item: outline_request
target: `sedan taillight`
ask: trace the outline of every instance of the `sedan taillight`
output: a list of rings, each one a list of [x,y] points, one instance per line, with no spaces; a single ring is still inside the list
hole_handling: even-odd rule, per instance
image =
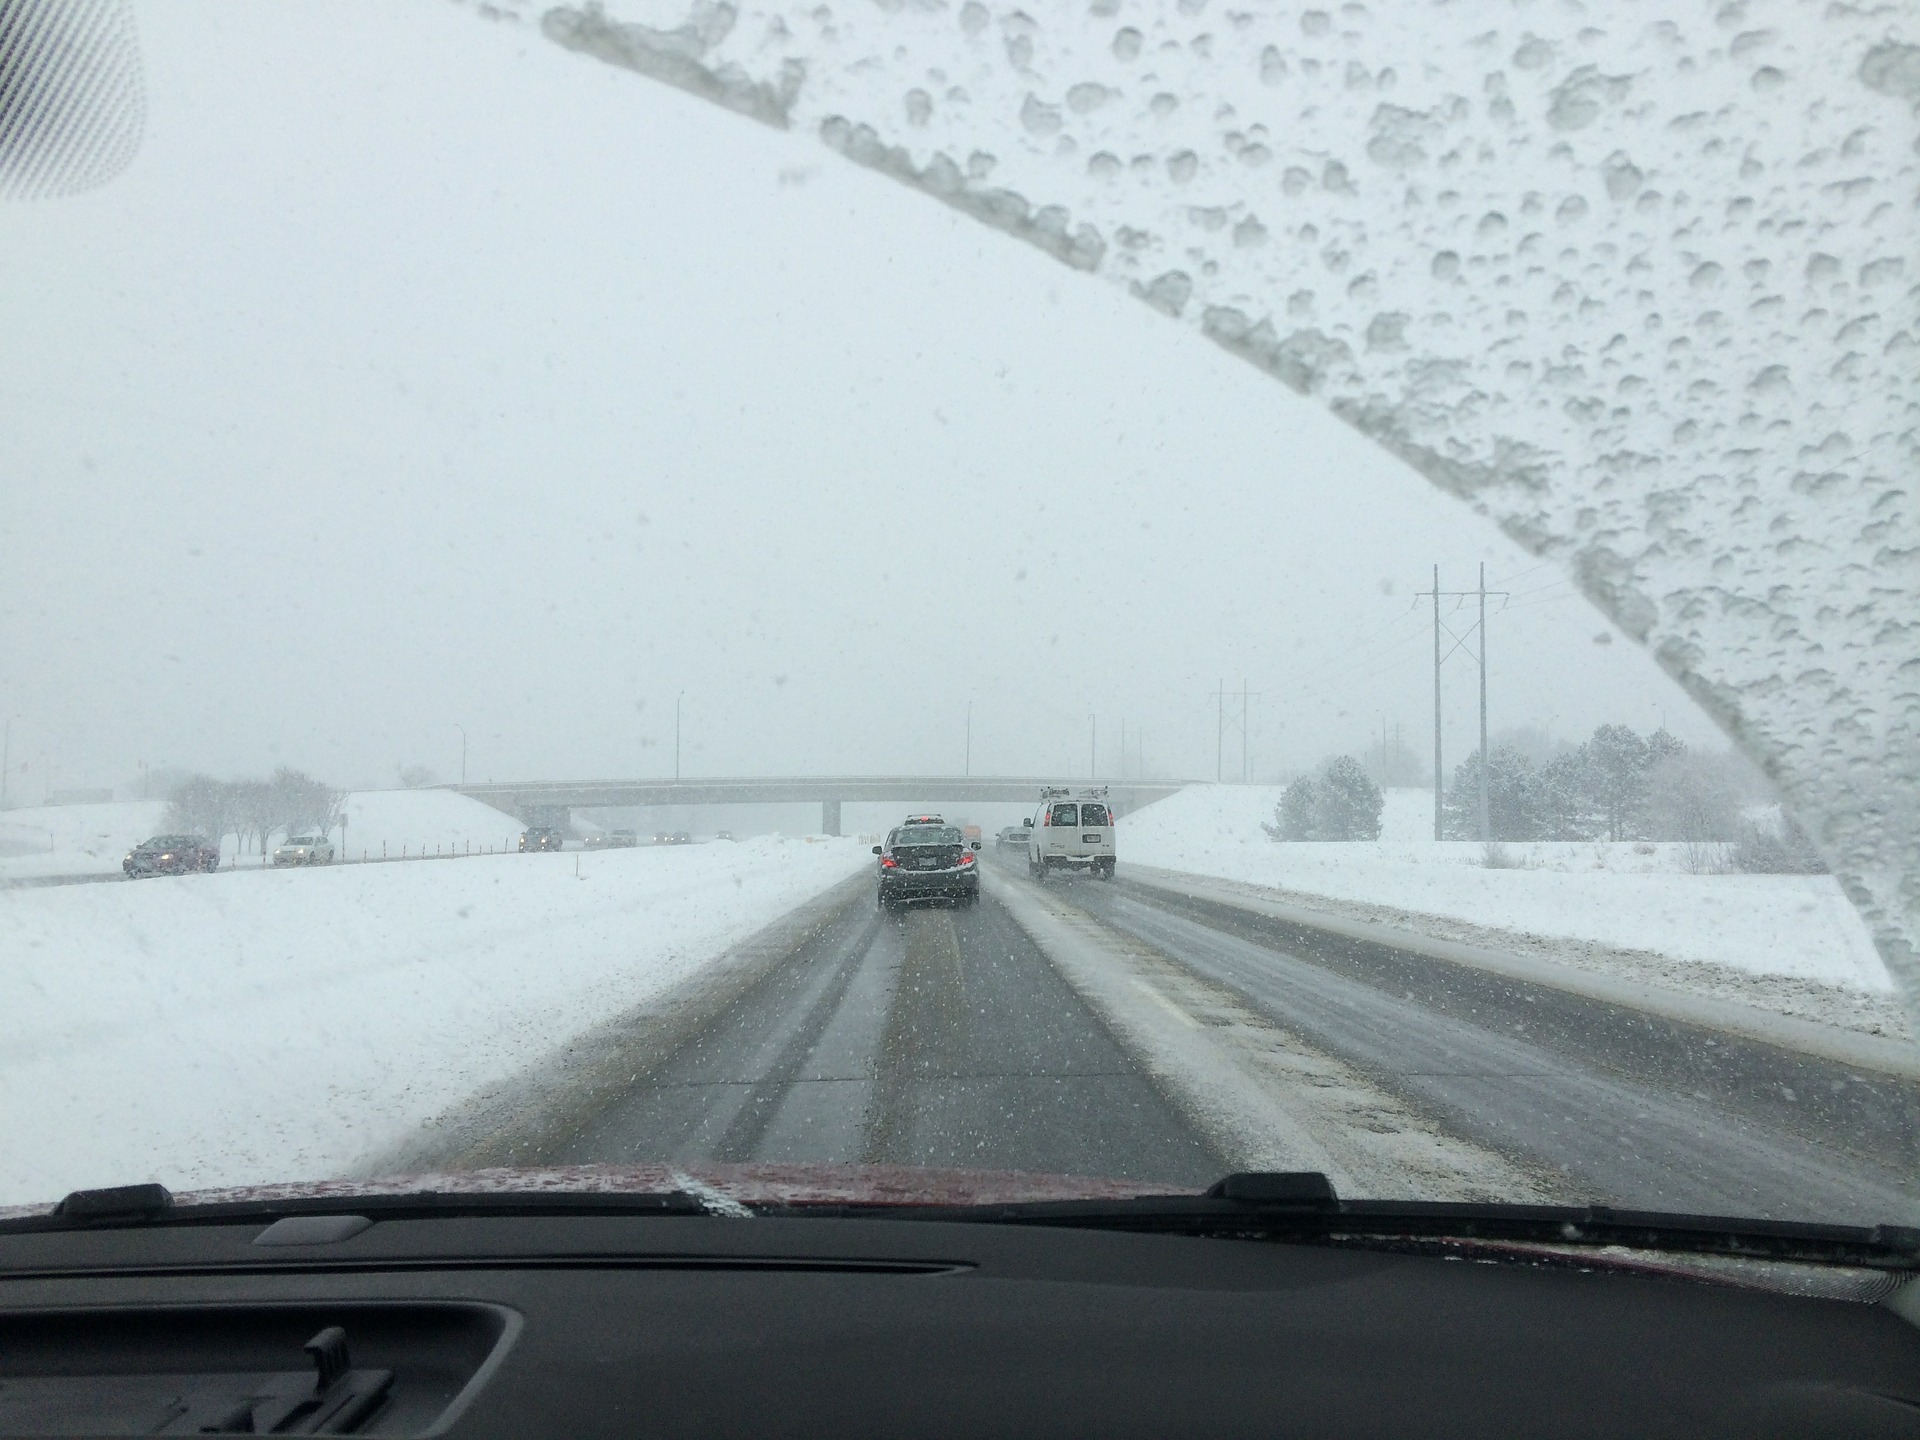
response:
[[[884,868],[897,868],[897,862],[892,856],[883,856],[881,860],[881,866]]]

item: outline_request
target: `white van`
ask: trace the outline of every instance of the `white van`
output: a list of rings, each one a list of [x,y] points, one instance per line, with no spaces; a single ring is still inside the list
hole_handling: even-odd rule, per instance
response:
[[[1105,881],[1114,878],[1116,859],[1115,819],[1108,798],[1107,786],[1078,788],[1050,787],[1042,790],[1035,813],[1027,822],[1029,833],[1027,848],[1030,876],[1043,882],[1051,870],[1066,869],[1089,871]]]

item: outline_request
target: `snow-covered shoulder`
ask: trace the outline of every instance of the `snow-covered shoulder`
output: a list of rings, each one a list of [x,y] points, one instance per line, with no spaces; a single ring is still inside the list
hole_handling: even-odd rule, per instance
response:
[[[1423,815],[1430,836],[1431,791],[1388,791],[1381,841],[1278,843],[1261,826],[1273,822],[1280,787],[1215,785],[1191,787],[1122,821],[1121,864],[1135,863],[1267,887],[1339,907],[1366,906],[1394,912],[1401,923],[1436,922],[1435,933],[1452,939],[1456,923],[1511,937],[1534,953],[1556,954],[1570,964],[1604,966],[1614,951],[1643,971],[1645,960],[1664,961],[1682,984],[1689,965],[1712,971],[1716,977],[1779,979],[1876,997],[1891,996],[1891,982],[1862,920],[1831,875],[1688,874],[1681,845],[1589,842],[1533,843],[1506,847],[1506,868],[1489,868],[1481,844],[1419,839]],[[1754,1003],[1766,1004],[1766,985],[1755,985]]]
[[[0,1204],[55,1198],[73,1188],[154,1180],[179,1188],[341,1175],[477,1090],[523,1070],[585,1030],[667,989],[782,915],[859,870],[868,857],[853,840],[758,838],[732,845],[479,858],[455,862],[236,873],[0,891],[0,1093],[36,1099],[15,1108],[0,1174]]]

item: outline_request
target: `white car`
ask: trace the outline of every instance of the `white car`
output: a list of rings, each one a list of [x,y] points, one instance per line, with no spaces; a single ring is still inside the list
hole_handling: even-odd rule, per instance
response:
[[[1074,870],[1090,872],[1105,881],[1114,877],[1117,851],[1114,819],[1106,786],[1080,788],[1052,787],[1042,790],[1036,812],[1028,821],[1027,850],[1030,876],[1043,882],[1052,870]]]
[[[274,851],[272,861],[275,866],[329,864],[335,860],[335,851],[329,837],[314,835],[290,836],[290,837]]]

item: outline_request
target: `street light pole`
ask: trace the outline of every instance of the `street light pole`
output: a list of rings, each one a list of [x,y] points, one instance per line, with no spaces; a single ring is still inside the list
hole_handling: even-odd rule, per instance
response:
[[[680,691],[676,696],[675,725],[674,777],[677,782],[681,776],[681,709],[684,691]]]
[[[1097,778],[1097,715],[1090,713],[1090,763],[1089,778],[1091,782]]]
[[[965,754],[963,775],[970,778],[971,728],[971,718],[972,702],[968,701],[966,710]]]
[[[463,726],[456,722],[453,727],[460,732],[462,739],[461,762],[461,785],[465,785],[467,781],[467,750],[468,746],[467,735]]]

